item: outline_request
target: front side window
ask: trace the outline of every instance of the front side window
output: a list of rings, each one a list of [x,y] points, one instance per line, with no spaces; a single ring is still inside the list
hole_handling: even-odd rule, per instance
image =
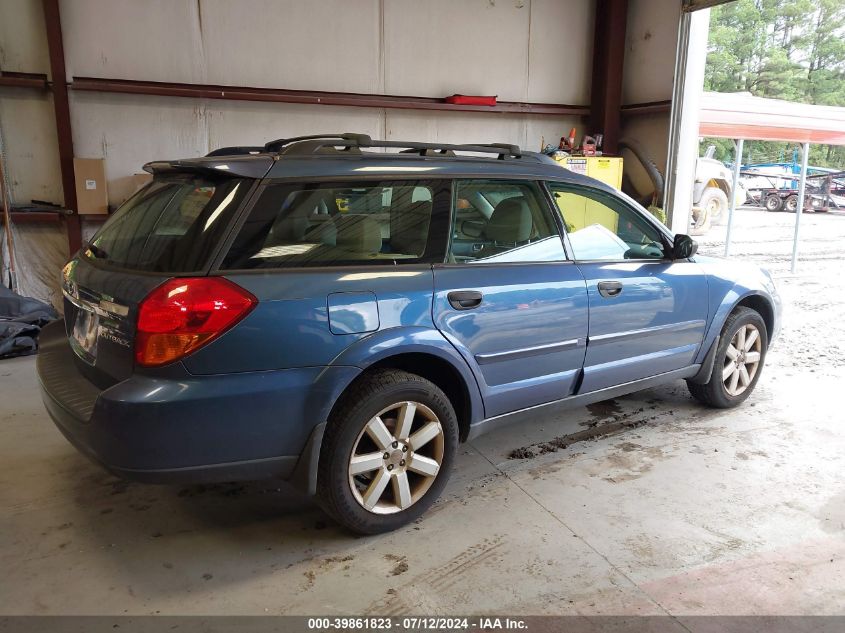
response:
[[[437,202],[448,210],[449,184],[414,181],[346,184],[273,184],[265,189],[247,217],[223,263],[223,269],[273,268],[295,266],[416,263],[433,258],[442,261],[445,230],[439,241],[435,209]]]
[[[480,180],[468,180],[456,182],[453,206],[453,222],[449,261],[455,263],[492,263],[562,261],[566,258],[558,228],[536,183],[525,181]]]
[[[620,203],[614,204],[608,200],[606,205],[597,195],[586,195],[570,186],[550,184],[549,187],[564,222],[575,259],[580,260],[593,260],[616,261],[631,259],[663,259],[666,255],[660,232],[634,211]]]

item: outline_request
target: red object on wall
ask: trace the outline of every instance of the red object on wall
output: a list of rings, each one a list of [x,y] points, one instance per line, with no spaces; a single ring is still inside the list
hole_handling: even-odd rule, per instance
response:
[[[460,95],[459,93],[446,98],[444,102],[459,105],[471,105],[494,106],[497,104],[497,96]]]

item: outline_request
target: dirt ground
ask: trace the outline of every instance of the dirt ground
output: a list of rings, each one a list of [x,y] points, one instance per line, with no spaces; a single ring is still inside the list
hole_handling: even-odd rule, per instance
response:
[[[845,210],[826,213],[803,213],[800,222],[797,268],[794,275],[790,273],[791,257],[796,216],[789,213],[768,213],[758,207],[741,207],[737,212],[732,230],[730,255],[735,258],[753,262],[770,270],[775,277],[784,300],[784,327],[768,361],[771,366],[801,368],[812,374],[830,375],[832,369],[845,367]],[[714,226],[706,235],[695,238],[700,243],[700,252],[709,255],[723,256],[727,226]]]
[[[32,357],[0,362],[0,600],[0,614],[444,614],[673,614],[845,614],[845,417],[841,396],[845,375],[845,214],[804,216],[798,275],[788,274],[793,215],[740,208],[733,233],[733,255],[771,267],[786,303],[784,325],[753,396],[740,409],[711,411],[692,401],[682,381],[556,416],[544,416],[492,433],[461,447],[454,474],[442,499],[418,522],[392,534],[357,539],[337,528],[314,504],[283,485],[269,483],[179,487],[130,484],[114,479],[83,459],[56,431],[39,401]],[[703,253],[720,253],[725,227],[715,227],[700,240]]]

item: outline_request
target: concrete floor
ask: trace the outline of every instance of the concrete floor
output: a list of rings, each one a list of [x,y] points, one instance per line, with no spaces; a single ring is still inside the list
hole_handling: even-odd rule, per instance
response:
[[[840,393],[845,373],[845,215],[805,217],[805,258],[800,275],[779,280],[788,308],[784,332],[771,353],[755,395],[742,408],[724,413],[695,405],[682,382],[503,430],[463,447],[446,494],[419,523],[381,537],[354,538],[336,528],[313,504],[288,489],[265,484],[200,487],[156,487],[122,483],[89,464],[54,430],[37,396],[33,357],[0,362],[0,564],[0,614],[488,614],[845,614],[845,418]],[[738,213],[734,252],[761,261],[774,260],[774,270],[784,272],[793,216],[745,209]],[[540,445],[556,437],[621,420],[627,426],[621,432],[541,455]],[[718,250],[724,228],[716,227],[702,240],[704,251]],[[512,450],[525,447],[537,457],[510,460]]]

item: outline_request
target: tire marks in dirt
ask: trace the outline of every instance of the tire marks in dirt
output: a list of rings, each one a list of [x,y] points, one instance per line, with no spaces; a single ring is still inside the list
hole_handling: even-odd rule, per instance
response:
[[[456,594],[455,587],[461,583],[473,586],[465,577],[478,566],[492,560],[500,553],[505,544],[502,535],[496,535],[490,538],[486,538],[466,548],[443,564],[415,577],[399,587],[389,590],[384,597],[371,603],[365,612],[369,614],[378,614],[384,616],[396,616],[409,613],[422,613],[439,614],[445,609],[454,609]],[[444,599],[447,595],[452,600],[452,604],[445,604]]]

